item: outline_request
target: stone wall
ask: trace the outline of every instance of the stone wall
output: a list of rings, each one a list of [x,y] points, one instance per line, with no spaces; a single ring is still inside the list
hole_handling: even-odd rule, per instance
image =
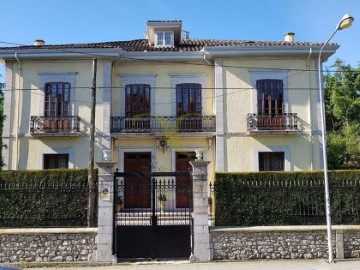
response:
[[[53,229],[0,229],[0,263],[29,262],[67,262],[71,261],[76,262],[84,261],[88,262],[95,261],[96,257],[96,244],[97,228],[89,228],[80,229],[76,228],[62,229]]]
[[[239,228],[220,228],[212,227],[210,230],[211,240],[212,258],[216,260],[238,260],[261,259],[304,259],[327,258],[328,254],[326,226],[282,226],[280,227],[261,227]],[[336,258],[344,258],[341,254],[345,254],[345,258],[350,258],[359,257],[360,245],[360,226],[333,226],[333,251],[337,250],[341,256]],[[339,240],[336,233],[337,229],[343,233],[343,240]]]

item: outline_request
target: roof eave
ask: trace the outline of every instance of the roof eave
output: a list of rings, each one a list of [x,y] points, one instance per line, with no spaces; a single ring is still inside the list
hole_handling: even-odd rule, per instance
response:
[[[298,46],[237,46],[205,46],[204,49],[205,54],[210,58],[231,56],[256,55],[308,55],[311,47],[311,53],[315,55],[320,53],[321,45],[300,45]],[[335,53],[340,46],[338,45],[327,45],[323,50],[323,54],[325,57],[329,57]]]
[[[17,48],[4,50],[0,48],[0,59],[9,60],[13,60],[17,57],[21,59],[30,59],[35,58],[39,59],[54,58],[95,58],[113,58],[118,57],[122,54],[123,50],[119,48],[80,48],[48,49],[25,49],[27,50]]]

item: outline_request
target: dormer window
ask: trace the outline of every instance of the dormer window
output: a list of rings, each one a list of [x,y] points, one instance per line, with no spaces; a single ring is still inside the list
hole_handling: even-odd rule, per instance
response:
[[[155,46],[161,47],[166,46],[174,46],[174,33],[172,32],[157,32],[156,35],[156,42]]]

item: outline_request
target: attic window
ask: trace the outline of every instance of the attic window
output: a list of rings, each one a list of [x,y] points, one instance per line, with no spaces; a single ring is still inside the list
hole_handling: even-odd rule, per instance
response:
[[[156,42],[155,46],[159,47],[170,46],[174,46],[174,33],[172,32],[158,32],[154,35],[156,35]]]

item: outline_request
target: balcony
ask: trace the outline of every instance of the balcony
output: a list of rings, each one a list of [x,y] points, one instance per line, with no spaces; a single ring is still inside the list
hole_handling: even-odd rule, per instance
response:
[[[33,116],[32,116],[31,117],[30,128],[30,132],[32,136],[42,137],[47,136],[79,136],[80,134],[79,129],[80,117],[76,116],[58,117]]]
[[[162,134],[189,133],[193,134],[195,133],[200,134],[207,133],[211,133],[215,132],[216,124],[216,120],[214,114],[209,116],[183,116],[179,117],[173,116],[161,116],[139,117],[121,117],[117,116],[111,117],[111,133],[125,134],[129,134],[133,133],[138,134]]]
[[[247,118],[247,128],[249,133],[266,134],[282,134],[297,133],[297,114],[295,113],[271,114],[265,115],[248,113]]]

